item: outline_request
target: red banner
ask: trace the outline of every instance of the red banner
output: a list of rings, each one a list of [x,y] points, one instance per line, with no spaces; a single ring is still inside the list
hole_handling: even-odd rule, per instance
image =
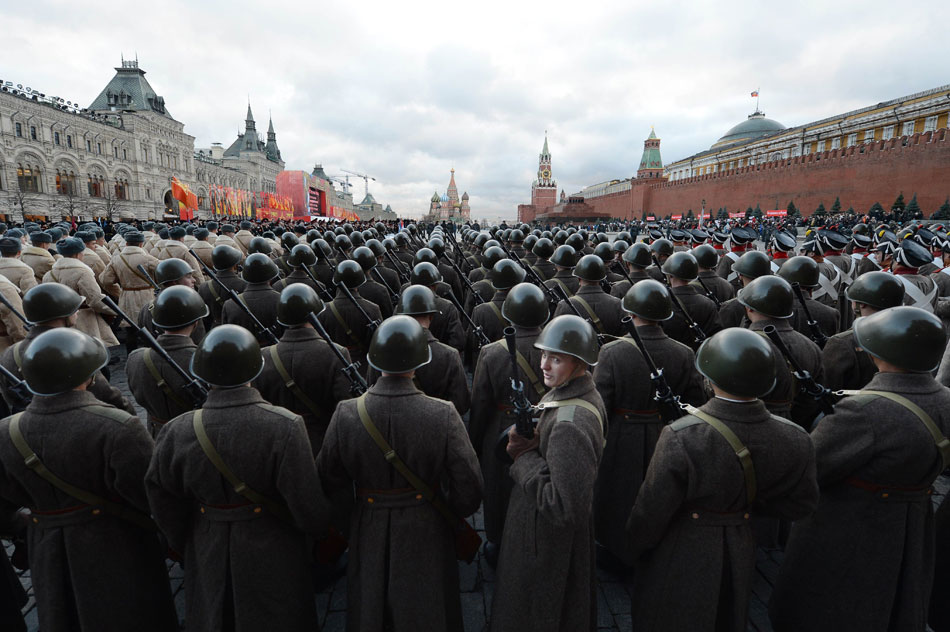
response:
[[[778,209],[776,210],[770,210],[766,211],[766,216],[773,217],[782,217],[787,216],[787,209]]]
[[[737,218],[744,218],[745,216],[745,212],[729,212],[729,217],[734,219]]]
[[[197,210],[198,204],[197,196],[189,189],[187,185],[182,183],[177,178],[172,177],[171,184],[172,196],[178,203],[179,218],[183,220],[190,220],[194,218],[194,212]]]
[[[672,215],[671,218],[673,221],[677,221],[682,219],[682,214],[675,214],[677,215]]]
[[[647,216],[646,219],[646,221],[655,221],[656,219],[656,217],[654,216]]]

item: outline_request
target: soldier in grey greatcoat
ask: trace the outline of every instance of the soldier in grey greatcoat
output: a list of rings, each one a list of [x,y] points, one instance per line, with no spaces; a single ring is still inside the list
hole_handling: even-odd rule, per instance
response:
[[[934,565],[934,516],[930,494],[933,483],[950,462],[950,449],[940,445],[950,433],[950,391],[931,377],[947,342],[941,320],[924,310],[901,305],[854,321],[854,341],[871,355],[879,371],[865,388],[837,403],[835,413],[822,419],[812,434],[816,452],[821,499],[814,517],[794,523],[770,604],[770,618],[777,632],[807,630],[925,630]]]
[[[216,277],[227,287],[239,294],[245,290],[246,283],[237,273],[237,268],[243,259],[243,256],[237,248],[223,244],[215,245],[212,251],[212,266]],[[199,294],[208,306],[210,311],[209,316],[205,321],[205,329],[208,330],[221,323],[221,315],[223,307],[230,296],[214,279],[210,279],[197,288]]]
[[[760,397],[771,390],[775,381],[773,349],[765,338],[741,328],[729,328],[706,341],[697,353],[697,366],[711,383],[717,397],[662,430],[654,455],[626,527],[633,557],[639,560],[633,602],[634,630],[718,630],[745,631],[756,560],[751,518],[759,514],[797,520],[810,514],[818,502],[814,451],[807,433],[795,424],[770,414]]]
[[[358,288],[365,283],[365,275],[360,265],[353,260],[343,260],[337,267],[333,281],[337,289],[334,300],[326,304],[326,309],[321,312],[318,317],[334,342],[347,348],[351,358],[365,368],[366,364],[366,354],[373,331],[366,317],[378,324],[383,319],[379,307],[359,295]],[[344,283],[355,301],[350,301],[343,287]]]
[[[489,274],[490,281],[495,291],[491,300],[475,307],[472,312],[472,319],[476,326],[480,327],[490,341],[500,340],[503,336],[503,331],[508,324],[501,312],[506,296],[511,288],[524,281],[526,274],[525,270],[514,261],[510,259],[501,259],[494,265]]]
[[[691,283],[698,278],[699,269],[696,259],[688,252],[683,251],[672,254],[663,265],[662,270],[667,279],[677,306],[671,318],[663,322],[663,328],[671,338],[691,347],[697,349],[701,341],[697,341],[698,333],[691,329],[686,318],[686,314],[695,322],[706,337],[710,337],[723,328],[714,302],[703,294]]]
[[[238,296],[238,300],[249,310],[263,327],[268,329],[278,337],[283,332],[276,319],[276,308],[280,294],[269,285],[279,274],[278,268],[268,255],[261,253],[253,253],[246,258],[242,276],[247,285]],[[266,333],[259,330],[253,320],[232,297],[223,304],[221,316],[221,323],[239,325],[254,333],[260,344],[267,344],[273,340]]]
[[[577,313],[592,323],[598,335],[617,336],[623,335],[620,321],[623,316],[620,299],[607,293],[600,284],[607,276],[606,266],[601,258],[596,255],[583,255],[574,268],[573,275],[578,279],[578,288],[566,301],[562,299],[555,309],[554,316]]]
[[[481,499],[482,483],[477,461],[460,417],[451,404],[424,395],[412,382],[413,371],[429,362],[431,355],[423,327],[410,316],[397,315],[385,320],[373,336],[368,355],[369,363],[383,375],[361,398],[341,402],[331,420],[317,463],[324,489],[331,497],[344,490],[357,502],[350,518],[350,549],[347,570],[348,629],[368,632],[434,630],[460,632],[463,628],[454,537],[458,522],[476,511]],[[396,457],[384,454],[391,449]]]

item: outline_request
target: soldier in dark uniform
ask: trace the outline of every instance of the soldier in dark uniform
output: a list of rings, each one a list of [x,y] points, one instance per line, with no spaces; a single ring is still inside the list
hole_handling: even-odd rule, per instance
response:
[[[933,312],[939,297],[939,289],[932,278],[920,273],[919,269],[932,260],[929,251],[911,239],[905,239],[897,249],[894,255],[893,274],[901,281],[905,288],[904,304]]]
[[[462,283],[457,274],[452,266],[444,262],[443,255],[445,252],[445,245],[443,239],[438,237],[433,237],[427,244],[427,248],[433,252],[436,257],[435,262],[444,280],[450,287],[460,303],[464,303],[465,299],[464,289]]]
[[[243,255],[236,247],[225,244],[214,245],[212,252],[213,267],[216,276],[223,284],[239,294],[244,291],[246,283],[237,273],[237,268],[243,259]],[[209,308],[210,314],[205,323],[206,331],[221,323],[221,314],[223,307],[229,296],[214,280],[210,279],[198,287],[198,292]]]
[[[830,338],[821,352],[825,378],[824,385],[834,391],[844,389],[859,389],[864,387],[873,377],[877,370],[871,357],[854,343],[853,329],[849,329]],[[867,273],[861,276],[848,288],[846,296],[853,304],[854,313],[858,316],[869,316],[882,310],[903,305],[904,287],[893,275],[880,271]]]
[[[839,288],[844,282],[844,274],[839,267],[824,258],[824,254],[830,251],[827,241],[823,239],[819,231],[810,235],[803,245],[802,250],[803,255],[808,256],[815,260],[819,266],[819,286],[813,291],[812,296],[815,300],[836,309],[838,305]]]
[[[452,302],[438,295],[438,290],[441,283],[441,275],[438,270],[433,264],[426,262],[421,262],[414,267],[410,276],[410,284],[428,287],[435,295],[435,302],[439,311],[433,317],[428,329],[440,341],[460,351],[464,350],[465,344],[465,333],[461,323],[461,314]]]
[[[524,281],[526,274],[525,270],[514,261],[509,259],[502,259],[495,264],[491,271],[490,278],[495,293],[491,300],[475,307],[471,316],[474,323],[481,328],[490,341],[500,340],[503,336],[503,329],[509,325],[502,315],[501,310],[506,296],[511,288]]]
[[[778,271],[778,275],[790,284],[798,283],[801,288],[805,304],[811,317],[817,322],[823,334],[827,337],[832,336],[839,331],[840,310],[835,309],[817,301],[812,298],[813,291],[819,286],[820,276],[819,264],[811,258],[803,256],[796,256],[787,260],[785,265]],[[792,322],[796,330],[809,337],[813,335],[808,324],[808,320],[802,303],[796,300],[795,305],[795,315]]]
[[[177,258],[164,259],[156,266],[154,280],[162,289],[175,286],[180,286],[194,289],[195,281],[192,268],[187,262]],[[153,301],[141,309],[137,315],[136,322],[138,326],[147,329],[155,338],[162,333],[153,325]],[[203,321],[199,320],[190,335],[196,345],[207,332]],[[127,333],[127,350],[131,335]],[[145,342],[138,340],[136,345],[140,346]],[[208,316],[210,312],[205,314],[203,318]]]
[[[51,282],[40,284],[30,289],[23,298],[23,309],[25,317],[33,324],[25,339],[6,349],[0,357],[0,363],[18,377],[22,376],[22,360],[26,351],[35,339],[43,333],[59,328],[72,328],[76,321],[76,314],[86,300],[70,288],[61,284]],[[127,400],[118,389],[112,386],[100,371],[94,377],[87,390],[100,401],[134,415],[135,411],[133,403]],[[9,382],[4,379],[0,381],[0,392],[12,412],[22,411],[29,403],[16,395],[10,388]]]
[[[489,278],[488,273],[494,266],[499,261],[506,258],[504,251],[498,246],[492,246],[485,249],[482,259],[486,274],[473,281],[473,292],[468,295],[463,307],[467,313],[471,314],[476,304],[474,293],[478,293],[485,303],[491,301],[495,291]],[[476,272],[480,272],[480,270],[474,270],[470,273],[470,277]]]
[[[179,629],[165,567],[165,551],[149,518],[149,507],[143,482],[154,445],[144,426],[134,415],[99,401],[88,389],[110,357],[102,342],[69,327],[56,327],[36,336],[22,353],[22,372],[34,397],[25,411],[0,422],[0,513],[25,507],[30,508],[29,559],[40,627],[45,630],[140,630],[173,631]]]
[[[482,482],[476,457],[458,413],[450,403],[426,396],[412,383],[413,372],[428,363],[432,355],[424,329],[414,318],[398,315],[385,320],[373,336],[368,355],[369,365],[383,374],[379,380],[359,399],[341,402],[332,419],[316,463],[325,492],[332,496],[341,490],[355,495],[356,505],[350,520],[350,550],[347,568],[348,628],[356,630],[441,630],[459,632],[463,629],[454,538],[460,519],[475,513],[481,500]],[[432,502],[442,505],[444,512],[434,509]]]
[[[311,241],[311,247],[317,258],[317,262],[312,266],[311,270],[316,278],[329,290],[332,286],[332,281],[335,265],[332,259],[332,250],[326,240],[321,238]]]
[[[279,337],[281,331],[276,319],[276,307],[280,294],[270,286],[271,282],[279,276],[278,268],[268,255],[261,253],[253,253],[247,256],[242,273],[242,277],[246,283],[244,291],[239,294],[238,298],[250,311],[264,327],[272,331]],[[237,324],[253,332],[261,344],[271,341],[264,332],[256,331],[256,326],[244,310],[232,299],[228,299],[223,306],[221,320],[223,324]]]
[[[881,269],[870,256],[869,251],[872,245],[872,239],[868,235],[857,232],[853,232],[849,246],[851,258],[855,261],[855,279],[868,272],[877,271]]]
[[[592,508],[595,481],[604,444],[604,426],[607,415],[588,368],[597,365],[598,347],[596,333],[587,321],[571,314],[551,319],[534,343],[542,351],[541,368],[545,386],[550,389],[537,406],[542,410],[533,439],[526,439],[510,429],[507,451],[513,462],[508,472],[514,482],[504,530],[489,629],[495,632],[517,630],[521,632],[596,629],[595,553]]]
[[[622,317],[621,300],[606,293],[600,283],[606,278],[606,267],[602,259],[594,254],[581,256],[572,274],[578,279],[578,288],[573,295],[560,302],[555,311],[554,316],[578,313],[592,323],[598,335],[620,336],[624,332],[620,321]]]
[[[642,242],[638,242],[627,248],[621,256],[621,265],[625,266],[630,281],[625,278],[612,286],[610,294],[619,298],[623,298],[631,286],[631,282],[635,284],[640,281],[654,278],[645,271],[652,264],[652,260],[649,246]]]
[[[471,413],[469,423],[469,436],[479,456],[485,487],[484,516],[487,541],[484,550],[487,560],[492,566],[496,564],[512,483],[507,474],[507,466],[499,460],[494,448],[500,433],[514,423],[511,386],[511,370],[510,356],[504,341],[497,341],[481,348],[473,380]],[[541,352],[533,346],[549,314],[546,296],[540,288],[529,283],[520,283],[510,290],[502,305],[502,314],[515,330],[519,369],[526,397],[534,405],[547,390],[541,378],[540,363]]]
[[[672,242],[664,238],[659,238],[650,243],[650,250],[651,258],[654,262],[653,266],[647,268],[646,272],[655,280],[663,282],[664,278],[660,267],[674,252]]]
[[[396,307],[396,312],[403,315],[412,316],[425,330],[432,357],[430,362],[417,370],[414,379],[419,389],[428,396],[452,402],[460,416],[468,412],[471,404],[471,397],[460,355],[458,350],[440,342],[429,329],[432,319],[439,312],[434,294],[429,288],[419,285],[413,285],[404,290]],[[370,367],[368,375],[368,383],[373,384],[381,377],[378,371]]]
[[[211,331],[196,349],[191,368],[194,375],[212,386],[203,408],[174,418],[161,429],[145,480],[152,513],[171,547],[183,558],[185,573],[185,607],[189,627],[202,630],[249,629],[313,630],[318,626],[310,573],[311,539],[325,535],[330,509],[322,494],[303,419],[289,410],[268,404],[250,384],[264,367],[261,350],[254,336],[242,327],[224,324]]]
[[[318,280],[316,284],[307,272],[317,262],[317,258],[311,247],[304,243],[293,245],[286,257],[282,257],[285,267],[289,269],[287,276],[274,282],[272,286],[277,292],[295,283],[301,283],[310,287],[318,294],[326,292],[326,286]]]
[[[195,403],[185,387],[188,381],[151,348],[138,348],[129,355],[126,368],[129,388],[137,402],[146,410],[148,428],[153,439],[165,423],[183,413],[194,409]],[[166,289],[157,297],[150,314],[153,326],[163,332],[157,337],[157,341],[181,369],[189,370],[196,345],[192,333],[208,313],[207,306],[193,289],[185,286],[175,286]]]
[[[795,237],[783,231],[776,231],[769,240],[767,251],[773,263],[773,271],[781,268],[790,257],[789,253],[793,253],[797,243]]]
[[[720,259],[716,269],[717,274],[731,283],[736,291],[741,287],[739,278],[733,269],[734,265],[738,262],[742,255],[754,247],[755,233],[749,229],[741,227],[734,227],[729,235],[731,250],[724,252]],[[720,243],[716,233],[713,234],[714,241]],[[726,323],[726,327],[733,326]]]
[[[365,245],[371,250],[377,261],[373,274],[380,283],[386,285],[396,293],[401,285],[399,274],[392,268],[390,263],[385,256],[386,250],[382,243],[377,239],[368,239]]]
[[[836,404],[835,413],[822,419],[812,434],[817,458],[817,475],[822,494],[816,515],[794,524],[768,610],[775,630],[925,630],[934,559],[934,522],[930,489],[938,475],[946,468],[950,454],[940,443],[950,432],[950,391],[932,378],[947,341],[940,319],[922,309],[900,306],[854,321],[854,342],[870,355],[879,371],[864,389]],[[860,607],[842,609],[840,604],[860,604]]]
[[[554,289],[556,285],[563,294],[569,297],[573,295],[578,289],[578,279],[572,273],[577,261],[576,251],[571,247],[565,244],[558,247],[555,251],[550,260],[555,267],[555,274],[543,283],[548,287]]]
[[[352,257],[363,269],[366,280],[359,288],[360,295],[367,300],[375,304],[379,309],[384,320],[393,314],[393,300],[390,292],[378,279],[373,273],[377,265],[377,261],[372,251],[367,246],[361,246],[353,250]]]
[[[784,279],[774,275],[766,275],[751,282],[738,293],[737,300],[745,307],[747,316],[751,323],[749,329],[764,336],[765,326],[773,325],[799,366],[810,373],[816,382],[823,383],[823,369],[821,361],[821,349],[811,340],[793,329],[790,322],[794,313],[794,300],[792,288]],[[776,365],[776,379],[775,388],[761,397],[771,412],[781,417],[790,419],[808,430],[817,414],[817,405],[812,397],[799,392],[798,385],[791,373],[786,360],[776,346],[773,353]]]
[[[532,253],[535,255],[536,259],[532,266],[534,270],[543,281],[550,279],[555,274],[556,270],[554,264],[550,262],[550,257],[554,254],[555,250],[553,242],[549,239],[545,238],[539,238],[532,248]]]
[[[360,297],[358,288],[365,283],[365,275],[360,265],[351,259],[338,263],[333,282],[338,288],[335,297],[318,316],[333,341],[347,348],[352,359],[365,367],[366,352],[373,330],[363,312],[373,321],[379,323],[383,319],[380,310],[374,303]],[[340,285],[344,284],[359,307],[351,301]]]
[[[264,367],[252,384],[266,401],[294,412],[303,418],[313,454],[318,453],[330,418],[338,402],[351,396],[350,383],[343,371],[344,366],[333,351],[314,329],[307,316],[312,313],[319,314],[325,307],[310,285],[292,284],[282,290],[277,307],[277,321],[285,330],[278,344],[263,348]],[[350,361],[347,348],[337,345],[346,361]]]
[[[594,254],[603,260],[606,270],[606,280],[611,285],[625,279],[620,273],[615,272],[611,269],[614,262],[614,252],[610,244],[606,242],[600,242],[594,249]]]
[[[715,303],[710,299],[700,293],[691,283],[697,279],[699,270],[697,261],[689,252],[681,251],[669,257],[662,267],[662,271],[667,277],[674,296],[685,311],[699,326],[706,337],[710,337],[722,329]],[[696,335],[690,328],[684,315],[678,310],[674,310],[673,317],[663,323],[663,328],[671,338],[689,346],[695,350],[700,345],[696,340]]]
[[[761,252],[755,250],[744,253],[730,269],[731,274],[735,274],[739,281],[740,287],[744,287],[758,277],[772,274],[771,263],[767,256]],[[745,326],[745,309],[737,299],[730,299],[722,304],[719,311],[720,322],[724,328]]]
[[[808,517],[818,503],[814,449],[807,433],[788,421],[771,414],[760,398],[770,392],[775,383],[775,354],[768,340],[747,330],[730,327],[704,342],[697,355],[697,366],[713,387],[715,398],[662,430],[655,452],[629,518],[628,536],[634,557],[640,559],[633,602],[634,629],[745,631],[756,560],[751,518],[758,514],[792,520]]]
[[[715,248],[707,244],[703,244],[694,248],[690,251],[696,260],[699,267],[698,278],[695,286],[704,287],[717,297],[721,305],[735,296],[736,290],[734,286],[715,272],[718,262],[719,256]],[[701,285],[698,279],[702,279]]]

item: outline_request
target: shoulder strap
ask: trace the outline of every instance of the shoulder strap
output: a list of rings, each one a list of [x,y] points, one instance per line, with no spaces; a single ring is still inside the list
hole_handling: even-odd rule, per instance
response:
[[[187,409],[193,408],[193,405],[180,397],[169,385],[158,369],[154,361],[151,348],[145,347],[143,355],[143,360],[146,367],[157,385],[167,397],[179,405]]]
[[[137,277],[151,286],[151,284],[145,276],[144,276],[135,268],[129,263],[123,254],[119,254],[119,257],[130,271]]]
[[[320,409],[302,390],[289,373],[280,358],[277,345],[271,345],[268,349],[272,361],[279,374],[284,381],[285,387],[289,389],[298,400],[302,402],[307,409],[315,416],[320,416]]]
[[[740,257],[738,254],[732,251],[730,251],[724,254],[735,263]]]
[[[340,313],[334,301],[330,301],[328,304],[332,313],[338,322],[344,329],[346,334],[358,347],[363,348],[363,342],[355,333]]]
[[[540,403],[535,407],[541,410],[559,408],[571,406],[577,406],[583,408],[594,415],[603,430],[604,424],[600,411],[591,403],[581,398],[570,398],[562,400],[545,402]]]
[[[61,479],[49,470],[27,443],[20,427],[21,418],[23,413],[17,413],[11,417],[8,428],[10,437],[14,445],[23,458],[25,465],[39,476],[64,493],[86,505],[100,507],[109,514],[149,531],[157,531],[157,527],[150,517],[124,505],[103,498],[93,493],[72,485]]]
[[[223,460],[207,435],[202,420],[202,409],[197,409],[193,415],[193,426],[196,436],[203,451],[214,466],[231,485],[235,492],[243,496],[253,503],[261,505],[277,517],[290,523],[294,523],[286,507],[279,503],[262,495],[249,487],[239,479]]]
[[[209,290],[218,305],[223,305],[225,301],[221,296],[217,288],[217,283],[212,280],[209,283]]]
[[[15,364],[18,370],[22,370],[22,358],[20,348],[21,350],[21,343],[24,341],[19,341],[13,345],[13,356]]]
[[[558,284],[561,288],[566,296],[570,297],[574,295],[566,285],[566,284],[556,277],[553,277],[549,280]]]
[[[457,528],[460,522],[465,522],[451,510],[442,498],[438,495],[408,467],[382,435],[369,415],[365,402],[367,393],[363,393],[356,400],[358,412],[362,425],[381,451],[385,459],[440,513],[453,529]]]
[[[546,391],[545,387],[526,359],[520,351],[516,351],[516,359],[519,367],[531,383],[538,394],[543,396]]]
[[[587,301],[578,295],[574,295],[568,300],[576,299],[587,313],[590,317],[599,334],[605,334],[606,332],[602,322],[596,313]]]
[[[738,437],[727,425],[720,420],[694,407],[687,405],[686,409],[688,413],[700,419],[714,429],[727,441],[738,457],[745,479],[747,501],[750,506],[756,497],[757,487],[756,476],[751,454]]]
[[[883,397],[902,406],[917,416],[929,431],[942,458],[944,469],[950,464],[950,439],[944,436],[942,432],[932,418],[919,406],[909,399],[905,397],[892,392],[875,390],[844,390],[834,393],[844,395],[874,395]]]
[[[507,327],[508,323],[503,316],[499,307],[492,301],[488,301],[487,303],[495,314],[498,319],[502,324],[503,326]]]

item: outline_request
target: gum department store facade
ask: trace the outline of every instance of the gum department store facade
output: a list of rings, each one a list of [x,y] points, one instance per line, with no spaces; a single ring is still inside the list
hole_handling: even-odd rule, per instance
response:
[[[160,219],[167,208],[172,208],[171,180],[173,176],[189,186],[199,199],[199,217],[209,214],[209,184],[253,191],[276,192],[276,176],[284,168],[271,122],[265,142],[259,137],[249,104],[244,129],[227,149],[216,143],[209,149],[195,149],[194,137],[184,132],[184,124],[174,119],[145,77],[136,60],[123,60],[114,77],[88,108],[4,80],[0,83],[0,220],[18,222],[25,218],[56,221],[72,215],[85,220],[96,218]]]

